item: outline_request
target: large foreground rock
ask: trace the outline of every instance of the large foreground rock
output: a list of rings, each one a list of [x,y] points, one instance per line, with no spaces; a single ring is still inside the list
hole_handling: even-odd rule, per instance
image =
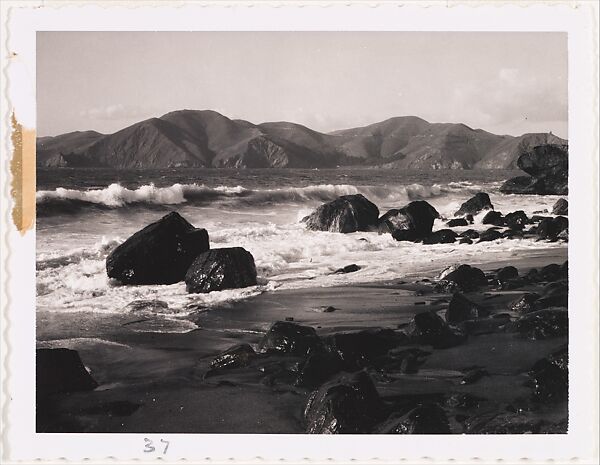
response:
[[[521,176],[508,180],[502,185],[500,189],[502,193],[517,194],[564,195],[568,194],[568,145],[544,144],[523,153],[517,161],[517,166],[530,175],[528,176]]]
[[[209,240],[207,231],[203,229],[197,229],[176,212],[171,212],[156,222],[149,225],[134,234],[115,249],[106,259],[106,269],[109,277],[116,279],[125,284],[172,284],[183,280],[189,267],[197,256],[209,249]]]
[[[375,228],[378,222],[379,214],[378,208],[361,194],[350,195],[342,196],[331,202],[321,205],[312,213],[303,219],[306,224],[307,228],[311,230],[350,233],[358,231],[365,231]]]
[[[248,287],[257,284],[257,274],[253,257],[249,252],[240,247],[209,250],[199,255],[193,262],[185,275],[186,288],[189,293],[205,293],[227,289]]]
[[[306,424],[306,432],[310,434],[350,434],[369,433],[384,416],[384,406],[370,377],[366,372],[362,371],[351,375],[344,375],[335,380],[324,384],[310,395],[304,411],[304,417]]]
[[[420,239],[430,234],[435,219],[439,217],[437,210],[426,201],[414,201],[400,209],[393,209],[388,211],[379,219],[378,230],[383,233],[390,232],[395,239],[400,241],[405,240],[412,241]]]
[[[99,385],[90,375],[84,366],[77,351],[64,348],[59,348],[55,349],[36,349],[36,396],[41,397],[53,394],[93,390]]]
[[[464,216],[468,214],[474,215],[484,210],[493,210],[494,208],[491,202],[488,194],[483,192],[479,192],[473,197],[462,204],[460,208],[455,214],[455,216]]]
[[[533,399],[539,402],[558,402],[564,400],[568,397],[569,380],[568,377],[568,347],[565,345],[547,357],[537,361],[529,372],[532,381],[533,393]]]

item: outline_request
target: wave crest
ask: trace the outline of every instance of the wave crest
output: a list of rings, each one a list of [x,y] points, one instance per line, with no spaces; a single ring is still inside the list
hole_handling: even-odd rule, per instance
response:
[[[248,189],[241,186],[223,186],[211,187],[195,184],[174,184],[168,187],[157,187],[153,184],[144,185],[136,189],[130,189],[115,183],[103,189],[82,190],[58,188],[53,191],[38,191],[36,195],[37,212],[40,217],[80,212],[89,209],[102,210],[136,206],[150,208],[159,206],[185,204],[236,203],[247,205],[257,205],[287,203],[324,202],[332,200],[340,196],[360,193],[375,202],[395,203],[441,196],[449,190],[439,185],[427,186],[416,184],[393,186],[357,186],[346,184],[322,184],[303,187],[290,187],[274,189]]]

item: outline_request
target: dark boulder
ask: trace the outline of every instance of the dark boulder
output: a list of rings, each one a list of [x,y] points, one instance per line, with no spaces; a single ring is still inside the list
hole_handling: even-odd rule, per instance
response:
[[[360,331],[347,332],[337,333],[324,338],[324,342],[327,346],[328,350],[337,354],[350,370],[362,367],[375,358],[384,355],[390,350],[406,342],[406,337],[403,333],[397,332],[391,329],[374,328]]]
[[[350,233],[358,231],[367,231],[377,226],[379,216],[379,212],[378,208],[361,194],[350,195],[342,196],[333,201],[324,204],[320,206],[312,213],[303,219],[308,229],[318,231],[325,231],[345,233]]]
[[[505,216],[505,223],[507,227],[513,230],[523,230],[529,222],[529,219],[523,210],[513,212],[509,213]]]
[[[485,214],[485,215],[482,220],[482,224],[490,224],[496,226],[503,226],[504,224],[504,219],[502,213],[498,211],[494,211],[492,210]]]
[[[525,314],[515,321],[507,325],[506,330],[510,332],[514,332],[533,340],[547,339],[557,337],[568,336],[568,312],[566,308],[562,307],[553,307]]]
[[[511,302],[508,307],[511,311],[522,314],[530,313],[537,310],[535,306],[535,302],[540,298],[540,295],[536,293],[525,293],[520,297]]]
[[[420,239],[431,233],[433,225],[435,219],[439,217],[437,210],[426,201],[414,201],[400,209],[392,209],[385,213],[378,221],[378,230],[382,233],[390,232],[396,240],[403,241],[412,241]]]
[[[366,372],[362,371],[357,373],[343,375],[336,379],[324,384],[310,395],[304,410],[304,417],[306,424],[306,433],[313,434],[351,434],[370,433],[375,426],[381,421],[385,414],[385,408],[371,379]]]
[[[434,349],[440,349],[452,347],[460,344],[465,341],[466,336],[460,331],[447,325],[445,321],[436,313],[427,311],[415,315],[409,324],[407,329],[407,333],[409,337],[419,344],[431,345]]]
[[[77,351],[64,348],[59,348],[55,349],[36,349],[36,396],[41,397],[49,395],[63,393],[68,393],[80,391],[89,391],[95,389],[98,385],[85,368]]]
[[[248,344],[238,344],[221,353],[211,362],[209,370],[206,374],[206,378],[219,373],[223,370],[228,369],[245,367],[249,365],[251,361],[255,359],[257,355],[253,348]]]
[[[479,287],[487,284],[487,279],[483,271],[478,268],[469,266],[465,264],[460,266],[443,277],[443,281],[453,282],[463,291],[467,292],[477,290]]]
[[[298,386],[314,389],[322,384],[332,376],[344,370],[346,365],[337,353],[328,351],[318,350],[311,353],[300,366],[298,376],[295,383]]]
[[[535,401],[542,402],[559,402],[567,399],[569,387],[568,366],[568,347],[565,345],[547,357],[537,361],[533,366],[529,373],[534,391],[532,396]]]
[[[496,279],[500,282],[504,282],[518,277],[519,275],[517,268],[513,266],[506,266],[499,270],[496,274]]]
[[[352,264],[336,270],[333,274],[343,274],[355,272],[360,270],[362,268],[356,264]]]
[[[420,405],[399,417],[394,416],[378,427],[376,432],[380,434],[450,434],[451,432],[447,415],[444,409],[437,404]]]
[[[554,205],[552,211],[553,214],[558,215],[568,215],[568,202],[565,198],[560,198]]]
[[[540,280],[547,281],[555,281],[564,278],[562,265],[554,264],[555,263],[544,266],[538,273]]]
[[[455,218],[450,220],[445,224],[449,227],[453,227],[466,226],[470,223],[464,218]]]
[[[321,350],[323,346],[322,342],[314,328],[297,324],[292,322],[278,321],[272,325],[260,342],[258,348],[260,352],[279,352],[291,354],[299,356],[306,356],[310,352]]]
[[[197,229],[188,222],[176,212],[171,212],[156,222],[149,225],[134,234],[110,253],[106,260],[106,268],[108,276],[126,284],[172,284],[183,280],[189,267],[198,255],[209,250],[209,240],[207,231],[203,229]]]
[[[543,240],[547,240],[556,241],[558,237],[563,231],[568,230],[569,225],[568,218],[562,216],[558,216],[554,218],[549,218],[541,220],[537,227],[536,233],[539,239]]]
[[[534,306],[536,310],[552,307],[568,307],[568,281],[557,281],[550,283],[544,287],[542,295],[535,303]]]
[[[257,274],[253,256],[243,248],[239,247],[212,249],[199,255],[190,266],[185,276],[186,288],[189,293],[205,293],[227,289],[241,288],[257,285]]]
[[[517,161],[517,166],[531,176],[522,176],[508,180],[501,186],[500,191],[504,193],[515,194],[566,195],[568,192],[568,146],[564,145],[548,144],[543,144],[521,154]]]
[[[501,233],[501,238],[512,239],[523,238],[525,234],[523,231],[511,229],[507,229]]]
[[[454,243],[456,239],[457,235],[453,230],[449,229],[442,229],[437,231],[430,233],[427,237],[423,238],[423,244],[430,245],[435,244],[450,243]]]
[[[502,238],[502,233],[499,231],[495,229],[490,228],[480,234],[478,243],[479,242],[483,242],[492,241]]]
[[[460,244],[473,244],[473,240],[468,237],[462,237],[459,241]]]
[[[462,237],[467,237],[471,239],[475,239],[479,238],[480,235],[479,232],[473,229],[469,229],[467,230],[458,235]]]
[[[464,217],[468,222],[469,224],[473,224],[474,222],[474,216],[472,214],[468,214]]]
[[[490,314],[481,306],[473,302],[460,293],[455,293],[446,311],[445,317],[447,322],[453,324],[468,320],[485,317]]]
[[[493,210],[494,208],[487,193],[479,192],[473,197],[462,204],[460,208],[455,214],[455,216],[464,216],[468,214],[474,215],[478,213],[483,210]]]

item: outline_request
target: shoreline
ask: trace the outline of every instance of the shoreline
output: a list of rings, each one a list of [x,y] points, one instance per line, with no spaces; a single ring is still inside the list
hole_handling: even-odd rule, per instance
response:
[[[256,347],[273,321],[283,320],[314,327],[320,336],[351,330],[404,327],[418,311],[443,311],[452,295],[431,292],[431,283],[408,275],[393,280],[352,285],[268,291],[256,296],[195,313],[189,317],[199,328],[181,333],[146,332],[151,317],[140,318],[130,314],[94,315],[94,324],[77,313],[38,313],[38,347],[47,345],[42,339],[53,339],[52,346],[75,348],[100,386],[94,391],[73,393],[59,398],[46,418],[41,414],[37,425],[42,431],[125,432],[188,432],[303,433],[302,406],[310,391],[281,383],[251,369],[208,379],[203,378],[215,355],[237,344],[246,343]],[[566,341],[564,337],[532,341],[509,334],[495,333],[470,336],[465,344],[442,350],[434,350],[417,374],[393,375],[391,380],[374,378],[378,393],[388,401],[404,396],[430,395],[436,398],[450,393],[463,393],[507,404],[516,396],[525,397],[530,389],[523,386],[527,371],[537,360],[546,356]],[[536,250],[529,255],[489,261],[479,265],[486,274],[507,265],[516,266],[521,275],[551,263],[561,264],[567,259],[568,251],[566,247]],[[464,294],[494,313],[505,313],[507,304],[523,293],[540,289],[539,284],[512,290],[496,290],[492,288]],[[564,420],[566,403],[524,415],[545,422],[556,423]],[[459,383],[467,367],[484,365],[490,374],[466,388]],[[499,359],[492,349],[499,346],[508,353]],[[451,418],[452,432],[461,432],[461,425]],[[432,264],[429,280],[443,270]]]

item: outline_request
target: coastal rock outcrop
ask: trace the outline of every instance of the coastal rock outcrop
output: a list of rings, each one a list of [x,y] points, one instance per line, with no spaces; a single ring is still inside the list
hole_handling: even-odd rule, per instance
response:
[[[377,429],[377,433],[384,434],[450,434],[451,432],[447,415],[443,408],[436,404],[425,404],[416,407],[400,417],[393,417],[389,419]]]
[[[467,337],[460,331],[450,327],[438,314],[428,311],[416,314],[408,325],[407,332],[408,336],[415,340],[417,343],[429,345],[436,349],[441,349],[455,346],[463,342]]]
[[[562,216],[558,216],[554,218],[546,218],[540,221],[536,229],[536,232],[539,239],[545,240],[556,241],[561,233],[568,230],[569,223],[568,218]]]
[[[291,354],[299,356],[305,356],[310,352],[318,351],[324,347],[314,328],[287,321],[276,321],[270,328],[260,342],[258,348],[259,352],[277,352]]]
[[[481,306],[473,302],[460,293],[455,293],[446,311],[445,316],[447,322],[453,324],[459,323],[468,320],[485,317],[490,314]]]
[[[488,211],[490,212],[486,213],[482,220],[482,224],[486,225],[490,224],[496,226],[503,226],[504,224],[504,219],[502,213],[498,211]]]
[[[385,414],[384,406],[370,377],[364,370],[356,373],[343,375],[336,379],[323,385],[311,394],[304,410],[304,417],[306,424],[306,432],[310,434],[350,434],[369,433],[382,419]]]
[[[521,176],[510,179],[501,186],[500,191],[509,194],[515,194],[564,195],[568,194],[568,145],[548,144],[543,144],[535,147],[521,154],[517,161],[517,166],[522,170],[526,172],[530,176]]]
[[[529,219],[523,210],[519,210],[514,212],[508,213],[504,218],[505,223],[507,227],[513,230],[523,230],[529,222]]]
[[[532,396],[535,401],[542,402],[558,402],[564,400],[568,397],[569,380],[568,373],[568,347],[565,345],[547,357],[539,360],[534,364],[529,373],[532,383],[534,391]]]
[[[41,397],[54,394],[93,390],[99,385],[91,376],[86,369],[77,351],[64,348],[57,348],[55,349],[36,349],[36,396]]]
[[[324,204],[320,206],[312,213],[302,220],[310,230],[349,233],[360,231],[366,231],[377,226],[379,215],[379,211],[376,205],[371,202],[361,194],[342,196],[333,201]]]
[[[468,214],[474,215],[484,210],[495,210],[491,202],[488,194],[483,192],[479,192],[474,196],[470,199],[463,203],[460,208],[455,214],[455,216],[464,216]]]
[[[467,292],[477,290],[479,287],[487,284],[487,278],[481,269],[469,265],[463,264],[448,273],[444,273],[437,287],[442,290],[453,287],[457,287],[461,290]],[[448,283],[452,283],[453,285],[448,286]]]
[[[253,257],[248,251],[240,247],[213,249],[198,255],[190,266],[185,275],[186,290],[190,293],[206,293],[214,291],[252,286],[257,284],[257,274]]]
[[[209,249],[209,238],[206,229],[196,228],[175,212],[171,212],[159,220],[147,226],[134,234],[112,251],[106,260],[106,269],[109,277],[116,279],[124,284],[172,284],[183,280],[189,267],[197,256]]]
[[[436,209],[427,202],[422,200],[411,202],[403,208],[390,210],[383,215],[378,221],[378,230],[382,233],[390,232],[396,240],[403,241],[412,241],[421,239],[431,233],[434,221],[439,215]]]
[[[553,214],[558,215],[568,215],[568,202],[565,198],[560,198],[554,205],[552,211]]]

